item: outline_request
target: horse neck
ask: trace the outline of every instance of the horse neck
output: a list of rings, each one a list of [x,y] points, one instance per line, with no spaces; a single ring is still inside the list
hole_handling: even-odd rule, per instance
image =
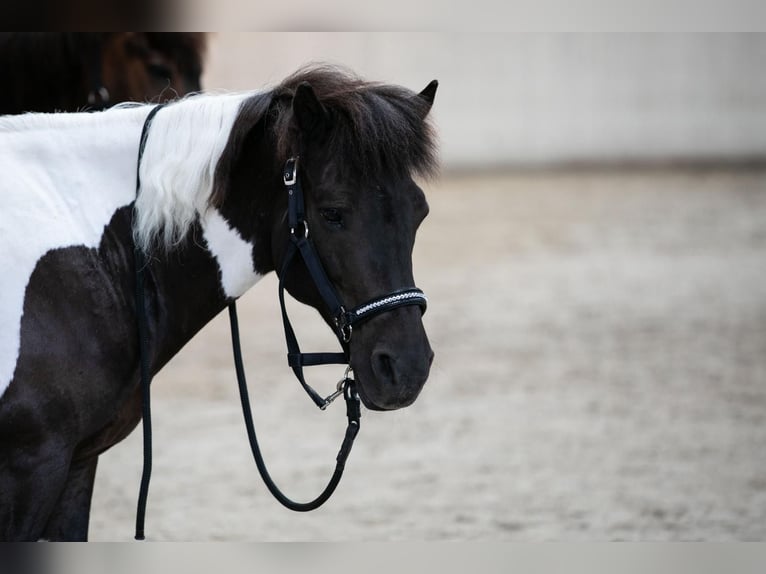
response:
[[[37,202],[39,211],[50,214],[44,235],[28,238],[26,242],[39,242],[38,254],[62,245],[78,245],[99,250],[105,259],[111,284],[99,287],[125,305],[119,318],[131,327],[135,325],[134,288],[135,284],[133,203],[136,199],[136,164],[142,127],[151,107],[145,106],[91,114],[37,114],[0,118],[0,166],[22,181],[0,181],[0,190],[21,206]],[[211,109],[218,102],[233,121],[242,96],[229,96],[197,102],[190,100],[169,106],[157,113],[149,131],[146,150],[141,163],[141,199],[147,201],[153,212],[162,213],[183,202],[194,211],[183,240],[147,251],[149,263],[145,284],[152,341],[152,370],[157,370],[232,300],[240,296],[262,276],[254,270],[253,246],[257,237],[245,231],[248,225],[236,226],[219,209],[206,209],[205,189],[190,190],[190,181],[207,178],[214,169],[222,146],[213,142],[217,136],[225,141],[228,131]],[[157,189],[161,181],[171,181],[170,189]],[[193,128],[191,133],[184,132],[183,119]],[[213,134],[205,132],[205,115],[208,129],[215,128]],[[162,220],[148,222],[160,228]],[[201,151],[207,141],[210,149]],[[200,169],[203,160],[210,165]]]
[[[239,297],[263,276],[256,271],[255,246],[269,230],[256,230],[250,220],[237,225],[238,217],[250,212],[247,205],[238,205],[232,213],[230,201],[217,208],[209,205],[213,186],[213,175],[245,94],[196,98],[180,102],[160,111],[151,125],[141,166],[141,188],[136,205],[138,215],[134,222],[139,242],[148,252],[150,263],[146,281],[154,350],[153,368],[157,370],[197,332],[229,303]],[[252,203],[252,188],[248,197]]]
[[[38,213],[50,213],[46,220],[50,223],[41,233],[27,238],[25,244],[40,243],[37,258],[53,247],[78,245],[97,250],[101,254],[109,284],[99,283],[98,287],[122,308],[114,319],[125,322],[129,329],[136,325],[133,204],[136,197],[136,164],[141,131],[151,106],[111,110],[95,114],[36,114],[0,118],[0,168],[15,175],[9,180],[0,182],[0,187],[12,207],[38,203]],[[152,367],[155,372],[163,365],[231,300],[239,296],[261,277],[253,269],[251,241],[245,241],[217,210],[211,209],[197,214],[181,243],[148,251],[149,266],[144,279],[152,344]],[[174,142],[171,138],[166,148],[144,156],[142,167],[150,168],[153,161],[168,162]],[[160,111],[150,129],[149,140],[161,133],[163,113],[172,125],[178,119],[169,107]],[[142,187],[141,194],[153,194],[152,186]],[[175,168],[180,173],[187,171],[184,164]],[[23,178],[14,184],[14,177]]]
[[[188,240],[184,241],[183,245],[166,254],[150,256],[149,264],[144,273],[144,290],[147,303],[146,310],[150,332],[151,350],[151,369],[156,373],[201,329],[223,309],[229,301],[221,287],[219,267],[215,258],[206,247],[205,234],[200,224],[195,224]]]
[[[243,238],[241,233],[215,209],[209,209],[198,217],[182,243],[169,251],[151,254],[144,285],[147,298],[152,345],[152,369],[155,373],[169,360],[201,329],[228,305],[256,283],[263,275],[255,271],[254,243]]]

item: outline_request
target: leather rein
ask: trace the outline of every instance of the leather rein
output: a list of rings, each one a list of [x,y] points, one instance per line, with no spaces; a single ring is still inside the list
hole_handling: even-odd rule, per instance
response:
[[[269,491],[282,505],[291,510],[302,512],[314,510],[326,502],[335,490],[342,476],[346,462],[360,427],[361,406],[355,380],[351,376],[349,344],[353,335],[353,329],[376,315],[405,306],[418,305],[424,314],[427,307],[427,298],[419,288],[408,287],[376,297],[349,310],[342,302],[333,284],[328,277],[313,243],[309,237],[309,227],[299,175],[298,157],[292,157],[284,164],[283,177],[288,203],[287,221],[290,239],[279,277],[279,298],[287,348],[288,363],[302,387],[317,406],[323,410],[342,394],[346,404],[347,428],[337,456],[335,469],[327,485],[317,497],[308,502],[296,502],[284,495],[270,476],[259,448],[253,422],[241,349],[236,304],[234,300],[228,304],[234,361],[244,419],[252,453],[259,472]],[[288,270],[298,257],[302,260],[333,322],[333,328],[343,352],[323,353],[302,353],[286,310],[284,281]],[[136,519],[136,540],[145,540],[144,528],[146,507],[152,463],[150,388],[152,377],[149,362],[149,333],[144,286],[144,275],[147,264],[146,255],[140,247],[135,246],[136,289],[135,294],[139,344],[144,456]],[[303,367],[328,364],[347,365],[344,376],[339,381],[335,392],[324,398],[307,383],[303,371]],[[151,110],[144,123],[139,146],[137,166],[136,195],[140,192],[139,170],[150,126],[156,114],[165,104],[161,104]]]

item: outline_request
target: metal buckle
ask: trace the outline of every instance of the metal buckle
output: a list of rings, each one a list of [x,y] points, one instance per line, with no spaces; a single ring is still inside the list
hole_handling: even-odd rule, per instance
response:
[[[352,325],[348,322],[348,314],[345,307],[341,306],[339,312],[338,316],[333,320],[341,335],[343,343],[349,343],[351,338],[353,329]]]
[[[283,178],[284,184],[287,186],[291,186],[295,184],[297,180],[298,164],[298,156],[288,159],[284,167]]]
[[[352,371],[350,364],[346,369],[344,375],[337,384],[336,391],[331,394],[324,399],[324,403],[320,406],[320,410],[324,410],[337,398],[342,394],[343,394],[348,386],[347,382],[349,379],[349,375]]]
[[[298,222],[298,223],[303,229],[303,235],[297,235],[295,226],[290,228],[290,233],[295,236],[299,237],[308,238],[309,234],[309,227],[307,222],[305,219]]]

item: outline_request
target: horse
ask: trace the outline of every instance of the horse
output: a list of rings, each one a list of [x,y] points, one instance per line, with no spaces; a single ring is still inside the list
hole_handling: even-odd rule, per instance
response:
[[[14,33],[0,33],[0,73],[3,78],[3,88],[0,92],[0,114],[18,114],[29,111],[48,112],[74,112],[82,110],[101,110],[121,101],[160,102],[201,91],[200,79],[207,38],[204,33]]]
[[[292,297],[315,308],[331,328],[335,321],[303,262],[283,267],[292,235],[303,234],[310,239],[339,298],[352,306],[414,284],[411,255],[417,229],[429,210],[426,198],[416,179],[435,175],[437,168],[436,142],[429,115],[437,88],[435,80],[418,94],[400,86],[371,82],[333,66],[313,65],[299,69],[273,88],[247,93],[198,95],[167,104],[157,114],[153,104],[127,105],[96,113],[34,114],[0,117],[0,268],[4,269],[0,302],[0,533],[2,540],[87,540],[91,496],[99,455],[126,437],[142,418],[134,252],[142,254],[149,371],[156,374],[207,322],[273,270]],[[434,356],[417,306],[401,306],[355,326],[347,346],[361,401],[367,409],[391,410],[409,406],[423,389]],[[290,161],[302,183],[306,206],[300,229],[290,227],[284,167]],[[144,121],[155,114],[143,141],[140,164],[137,157]]]

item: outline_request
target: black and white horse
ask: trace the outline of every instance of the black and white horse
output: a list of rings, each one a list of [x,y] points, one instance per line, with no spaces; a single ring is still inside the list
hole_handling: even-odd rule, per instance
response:
[[[368,83],[336,69],[321,66],[302,69],[271,90],[257,93],[197,96],[164,107],[153,119],[140,165],[141,190],[136,200],[136,165],[141,129],[153,106],[124,107],[96,114],[34,114],[0,118],[0,513],[0,540],[86,539],[91,497],[98,455],[130,434],[141,418],[134,251],[136,244],[147,256],[145,287],[152,373],[159,371],[205,324],[270,271],[279,269],[290,241],[282,169],[287,159],[298,156],[311,238],[329,278],[341,299],[353,306],[384,293],[414,285],[411,256],[416,230],[428,211],[427,201],[412,176],[432,174],[435,168],[434,140],[427,118],[436,90],[435,81],[419,94],[396,86]],[[413,403],[427,378],[433,355],[417,308],[408,305],[377,316],[355,329],[348,348],[361,400],[370,409],[396,409]],[[332,321],[304,265],[296,263],[283,278],[289,292]]]

